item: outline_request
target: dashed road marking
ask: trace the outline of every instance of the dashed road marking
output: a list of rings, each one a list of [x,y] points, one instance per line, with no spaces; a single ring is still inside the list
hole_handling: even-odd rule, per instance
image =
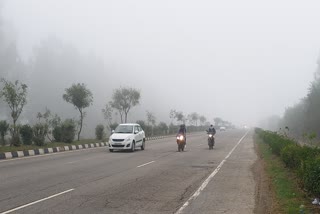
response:
[[[137,166],[137,168],[139,168],[150,164],[156,162],[154,161],[150,161],[150,162]]]

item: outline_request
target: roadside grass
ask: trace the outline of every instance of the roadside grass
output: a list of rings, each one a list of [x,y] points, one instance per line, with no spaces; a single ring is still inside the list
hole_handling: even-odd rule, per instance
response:
[[[255,140],[258,145],[259,151],[265,163],[266,168],[265,169],[267,174],[270,178],[272,182],[271,185],[276,198],[278,204],[277,209],[278,207],[277,213],[297,213],[306,214],[319,213],[319,210],[312,207],[311,203],[310,198],[307,197],[306,193],[301,190],[298,183],[298,180],[293,173],[288,170],[284,165],[280,158],[274,155],[271,150],[269,146],[261,141],[262,140],[255,136]]]
[[[50,148],[67,146],[74,145],[78,145],[95,143],[102,142],[106,142],[106,140],[102,140],[90,139],[82,139],[84,140],[77,141],[71,142],[73,143],[54,142],[51,143],[51,142],[46,143],[44,146],[28,145],[22,145],[18,147],[12,146],[13,147],[7,146],[0,146],[0,152],[4,152],[23,151],[28,150],[39,149]]]

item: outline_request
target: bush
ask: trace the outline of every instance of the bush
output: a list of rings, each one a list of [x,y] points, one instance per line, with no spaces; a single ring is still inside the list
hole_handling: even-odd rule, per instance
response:
[[[1,138],[0,141],[1,139],[1,144],[4,145],[5,145],[5,136],[7,133],[9,129],[9,125],[5,120],[1,120],[3,121],[0,121],[0,134]]]
[[[32,144],[33,134],[33,130],[31,126],[27,124],[22,126],[21,126],[20,130],[20,134],[24,145],[30,145]]]
[[[281,150],[281,158],[283,162],[284,162],[286,166],[292,169],[297,169],[302,166],[301,165],[303,157],[302,156],[302,147],[298,145],[295,144],[291,144],[286,146]]]
[[[39,146],[43,146],[45,143],[45,136],[47,135],[48,131],[48,126],[46,124],[38,123],[33,126],[33,140],[35,144],[35,145]]]
[[[62,127],[60,126],[55,126],[52,132],[53,137],[56,143],[57,142],[62,142]]]
[[[304,186],[308,191],[316,196],[319,196],[320,194],[320,156],[318,156],[314,159],[309,158],[306,162],[304,174]]]
[[[280,154],[282,160],[288,168],[294,169],[303,184],[304,188],[310,193],[316,196],[320,196],[320,149],[306,146],[301,146],[297,144],[293,141],[284,136],[281,136],[276,133],[271,132],[267,132],[260,129],[256,129],[256,132],[260,138],[262,138],[263,142],[268,144],[272,150],[276,155]]]
[[[100,125],[97,125],[95,130],[96,138],[96,139],[101,140],[104,138],[104,126],[102,124],[98,124]]]
[[[76,133],[76,124],[74,120],[70,119],[67,119],[62,123],[61,128],[61,137],[62,142],[69,143],[70,143],[74,140]]]

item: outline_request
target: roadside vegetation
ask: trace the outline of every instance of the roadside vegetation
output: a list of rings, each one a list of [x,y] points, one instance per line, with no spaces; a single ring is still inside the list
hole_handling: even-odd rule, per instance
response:
[[[272,182],[271,184],[274,191],[278,204],[278,210],[274,212],[281,213],[320,213],[320,206],[311,204],[313,199],[320,196],[320,150],[318,147],[300,146],[295,140],[291,139],[284,135],[281,135],[275,132],[265,131],[258,128],[255,130],[256,136],[256,142],[260,152],[266,164],[266,170]]]

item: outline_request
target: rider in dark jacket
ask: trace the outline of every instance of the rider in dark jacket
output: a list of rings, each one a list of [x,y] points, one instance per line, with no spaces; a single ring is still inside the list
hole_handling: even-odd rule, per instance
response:
[[[182,134],[184,136],[185,140],[186,143],[186,127],[183,123],[182,125],[180,125],[178,132],[178,134]]]
[[[208,133],[212,133],[214,136],[216,133],[216,131],[212,124],[211,124],[208,130]]]

